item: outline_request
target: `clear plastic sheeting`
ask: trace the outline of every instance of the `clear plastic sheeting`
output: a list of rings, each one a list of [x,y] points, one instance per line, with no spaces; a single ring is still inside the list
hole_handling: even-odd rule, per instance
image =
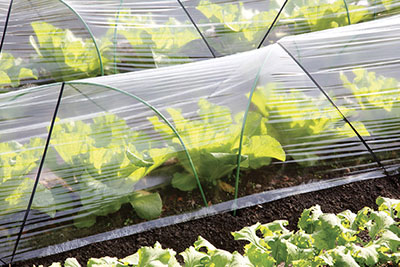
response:
[[[318,31],[339,27],[356,24],[400,13],[400,1],[396,0],[386,1],[365,1],[343,0],[288,0],[283,7],[277,20],[264,42],[264,46],[273,43],[285,36],[294,35]]]
[[[102,39],[106,41],[108,51],[103,55],[105,62],[103,62],[106,74],[124,72],[180,64],[213,57],[201,36],[184,11],[176,0],[160,1],[121,1],[117,0],[109,1],[102,1],[95,9],[92,2],[73,1],[67,1],[75,11],[76,10],[92,31],[96,39]]]
[[[283,2],[278,3],[274,0],[238,1],[204,0],[196,1],[182,1],[183,4],[203,35],[214,51],[217,56],[221,56],[254,49],[258,47],[278,13]]]
[[[40,163],[42,159],[48,131],[57,101],[60,86],[55,85],[32,91],[27,94],[16,93],[0,94],[0,234],[0,258],[4,257],[12,254],[23,223],[25,214],[32,194]],[[37,212],[54,215],[52,212],[51,204],[53,197],[51,190],[43,184],[38,184],[36,191],[37,196],[31,204],[31,208]]]
[[[259,193],[272,195],[279,189],[330,181],[337,183],[386,176],[398,167],[398,77],[397,72],[400,17],[394,16],[356,25],[284,38],[277,43],[260,49],[219,58],[163,68],[57,83],[53,85],[25,89],[1,95],[0,138],[6,149],[1,150],[0,173],[3,182],[1,204],[19,203],[0,217],[2,247],[0,257],[6,262],[16,261],[39,250],[129,226],[198,210],[202,207],[230,202],[234,210],[237,198]],[[43,162],[34,197],[29,201],[38,166]],[[30,181],[22,193],[13,191],[26,184],[20,181]],[[46,139],[48,146],[42,162]],[[20,172],[20,162],[27,168]]]
[[[69,81],[49,76],[48,81],[61,82],[0,94],[0,257],[3,263],[12,263],[39,250],[128,226],[135,227],[141,223],[196,211],[205,206],[227,203],[235,210],[237,198],[262,193],[266,200],[269,191],[273,195],[281,188],[303,188],[311,184],[316,187],[328,181],[341,182],[383,177],[393,173],[399,166],[399,76],[398,72],[400,32],[400,16],[390,17],[340,28],[335,24],[336,29],[286,37],[271,45],[250,51],[213,59],[154,69]],[[139,17],[147,12],[144,3],[103,2],[109,6],[97,14],[79,1],[47,3],[61,14],[66,6],[74,19],[80,10],[80,27],[60,30],[68,20],[58,20],[58,15],[47,17],[37,29],[44,33],[30,38],[34,48],[23,42],[23,29],[36,21],[35,15],[28,16],[28,5],[38,4],[37,14],[49,14],[50,8],[41,7],[42,2],[16,1],[12,8],[27,17],[25,26],[18,27],[17,19],[10,17],[10,28],[20,40],[21,62],[28,62],[31,51],[40,51],[43,57],[35,57],[37,66],[43,66],[43,61],[54,69],[66,63],[47,59],[43,55],[52,51],[62,59],[64,50],[48,46],[49,37],[53,44],[65,41],[63,35],[87,40],[87,45],[99,47],[101,33],[110,30],[107,23],[111,20],[120,27],[133,11]],[[161,13],[151,19],[165,22],[167,11],[182,17],[198,12],[210,4],[203,1],[199,10],[194,2],[156,2]],[[219,39],[225,50],[241,32],[213,40],[203,36],[208,31],[206,23],[199,28],[180,24],[183,28],[195,30],[201,37],[191,41],[207,48]],[[97,66],[95,71],[115,70],[118,66],[105,60],[98,66],[94,52],[93,57],[88,55],[86,66]],[[237,5],[246,10],[264,8],[258,0],[241,3],[214,2],[219,5]],[[2,56],[12,53],[14,47],[7,36]],[[142,55],[157,51],[153,38]],[[35,74],[33,64],[31,69],[23,67],[20,71]],[[216,32],[222,34],[222,26],[215,22]],[[293,2],[288,2],[280,7],[289,8]],[[55,36],[47,34],[44,29],[51,29]],[[113,15],[119,9],[118,23]],[[229,25],[245,25],[231,21]],[[168,50],[160,49],[159,55]]]
[[[78,20],[73,11],[69,9],[60,1],[21,1],[13,1],[7,28],[5,30],[4,42],[1,52],[1,64],[7,77],[3,77],[2,84],[11,84],[11,87],[28,86],[66,80],[85,78],[101,74],[100,63],[94,40],[89,33],[82,22]]]
[[[311,1],[289,0],[231,0],[227,1],[215,0],[202,0],[128,1],[118,0],[96,1],[61,0],[54,1],[46,0],[16,0],[10,1],[0,0],[0,16],[5,19],[0,20],[0,34],[5,36],[0,49],[0,91],[7,91],[54,82],[73,80],[187,63],[223,56],[254,49],[275,42],[285,36],[312,32],[354,24],[397,14],[400,9],[400,0],[370,1],[336,0],[315,0]]]
[[[343,113],[349,112],[353,115],[348,118],[354,126],[361,122],[368,133],[364,138],[367,144],[388,172],[396,172],[400,165],[399,157],[400,141],[400,123],[399,119],[400,109],[399,87],[400,75],[399,69],[400,55],[398,51],[400,44],[400,16],[395,16],[388,18],[344,28],[340,31],[328,31],[306,35],[301,37],[284,39],[281,43],[290,53],[316,81]]]
[[[109,226],[103,223],[95,224],[98,216],[107,216],[107,224],[111,223],[113,214],[118,211],[122,213],[126,212],[124,221],[116,217],[114,222],[120,226],[131,223],[139,218],[150,220],[160,216],[162,209],[162,198],[157,189],[162,184],[168,183],[170,179],[162,165],[182,148],[166,147],[164,140],[151,131],[152,124],[144,118],[158,115],[141,102],[131,98],[126,99],[126,95],[97,86],[77,85],[72,83],[65,86],[48,152],[39,183],[49,185],[55,198],[51,205],[54,217],[47,214],[31,214],[26,227],[28,233],[22,236],[18,252],[30,251],[33,243],[38,248],[79,237],[86,236],[91,232],[98,233],[107,230]],[[79,229],[75,234],[70,233],[72,228]],[[105,103],[97,99],[107,96]],[[125,98],[125,105],[116,110],[117,105],[123,105]],[[41,237],[44,232],[47,236],[46,240]]]
[[[251,88],[266,57],[272,51],[268,48],[246,54],[245,63],[243,55],[223,58],[210,62],[204,61],[199,63],[130,74],[119,75],[118,83],[113,82],[113,76],[66,83],[39,183],[50,187],[55,200],[50,204],[53,215],[32,213],[28,220],[18,248],[18,253],[25,253],[30,250],[48,246],[148,220],[195,210],[206,205],[233,199],[235,180],[226,178],[236,167],[238,145],[244,112],[248,101],[242,89]],[[215,190],[221,191],[222,197],[215,195]],[[261,115],[253,117],[261,122]],[[48,238],[43,238],[44,232]]]
[[[184,11],[176,1],[137,1],[133,2],[115,1],[88,2],[76,1],[51,1],[43,0],[39,1],[15,0],[11,8],[8,26],[5,30],[5,37],[2,51],[2,61],[8,60],[7,64],[0,65],[7,71],[8,77],[1,80],[5,87],[19,87],[25,84],[39,84],[60,81],[65,81],[117,73],[184,63],[213,57],[197,30],[187,17]]]
[[[323,178],[337,178],[371,171],[379,168],[366,147],[345,119],[354,119],[353,125],[361,137],[370,136],[362,122],[356,120],[351,109],[341,110],[331,104],[321,91],[307,75],[280,46],[275,46],[274,52],[269,59],[272,63],[263,68],[260,74],[260,78],[251,100],[254,111],[266,118],[266,126],[271,135],[277,139],[285,152],[286,160],[275,164],[283,165],[281,170],[273,176],[282,175],[282,180],[287,173],[286,169],[291,169],[290,173],[304,179],[303,175],[309,175],[314,179],[318,177]]]
[[[2,38],[3,34],[5,25],[7,20],[7,16],[9,7],[9,3],[5,1],[1,2],[0,3],[0,18],[3,18],[0,21],[0,41]]]

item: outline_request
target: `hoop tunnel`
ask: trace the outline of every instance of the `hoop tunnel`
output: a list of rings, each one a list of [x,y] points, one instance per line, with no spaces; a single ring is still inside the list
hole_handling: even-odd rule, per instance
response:
[[[21,227],[24,223],[24,217],[35,183],[35,178],[38,174],[39,161],[42,159],[45,148],[45,141],[48,137],[47,127],[51,126],[52,114],[54,113],[57,101],[57,96],[61,84],[52,84],[43,86],[25,93],[15,92],[13,94],[1,95],[0,98],[1,144],[1,150],[0,197],[1,214],[0,218],[1,238],[0,256],[3,260],[10,259],[18,237]],[[32,202],[32,207],[43,212],[49,212],[51,208],[47,206],[43,198]],[[40,184],[36,191],[41,193],[50,198],[51,194]],[[29,120],[30,125],[26,126]]]
[[[103,76],[104,74],[104,70],[102,58],[99,47],[95,38],[91,30],[87,24],[75,9],[63,0],[58,0],[62,3],[69,9],[74,13],[79,20],[84,26],[88,32],[92,40],[95,47],[98,58],[100,69],[100,75]]]
[[[4,21],[0,22],[1,41],[0,50],[3,54],[3,60],[13,60],[15,65],[12,70],[6,71],[7,78],[3,73],[0,87],[12,90],[28,85],[71,80],[174,65],[223,56],[258,48],[273,43],[288,35],[295,35],[359,23],[399,13],[400,1],[394,0],[389,3],[375,2],[362,2],[350,0],[320,0],[313,2],[301,0],[288,0],[282,1],[268,0],[244,1],[235,0],[223,2],[212,0],[191,1],[171,0],[160,2],[111,0],[97,5],[93,9],[93,2],[85,2],[74,0],[59,0],[55,2],[47,0],[34,1],[26,0],[1,0],[0,5],[0,13],[4,15]],[[4,66],[0,66],[0,71],[8,70]],[[58,47],[61,41],[63,48]]]
[[[229,55],[243,50],[249,40],[230,41],[243,34],[239,28],[245,24],[241,18],[216,22],[217,13],[207,19],[207,7],[215,7],[221,3],[202,0],[196,6],[187,1],[172,0],[149,14],[133,7],[147,7],[145,2],[108,1],[109,6],[99,8],[99,15],[95,15],[86,3],[74,0],[52,2],[59,13],[65,10],[80,17],[83,24],[66,32],[61,23],[56,27],[64,33],[87,41],[97,65],[100,56],[110,53],[104,60],[104,74],[157,67],[153,69],[43,85],[0,95],[0,244],[0,262],[14,262],[69,242],[79,247],[113,231],[136,228],[143,231],[163,220],[184,220],[208,214],[220,204],[225,204],[224,211],[237,209],[250,196],[274,194],[281,189],[309,185],[317,190],[320,183],[355,181],[397,175],[400,165],[400,130],[399,65],[400,15],[362,23],[357,22],[357,12],[372,11],[386,17],[375,4],[365,7],[348,0],[324,1],[337,4],[343,25],[330,25],[328,31],[318,31],[310,26],[290,24],[296,11],[313,9],[295,0],[282,1],[277,8],[269,1],[262,11],[272,11],[270,19],[253,19],[261,23],[249,26],[252,38],[251,47],[261,49]],[[167,31],[178,28],[188,30],[201,51],[191,50],[194,62],[183,64],[179,55],[163,54],[158,42],[164,34],[157,32],[153,37],[134,36],[130,40],[125,34],[140,31],[155,30],[171,9],[178,18],[192,19],[162,28]],[[13,1],[9,31],[19,33],[14,14],[22,14],[25,6],[37,11],[33,22],[47,14],[42,2]],[[126,52],[120,43],[144,39],[136,46],[139,55],[127,63],[118,60]],[[223,6],[230,7],[236,4],[246,11],[266,2],[241,3],[224,1]],[[54,131],[48,135],[51,126],[60,86],[64,86],[63,96],[59,101],[59,111],[54,119]],[[5,54],[14,51],[8,33],[5,37]],[[105,49],[103,39],[99,38],[105,32],[110,33],[109,46]],[[31,35],[41,53],[49,47],[39,47],[39,36]],[[34,198],[29,202],[34,187],[33,181],[38,182]],[[132,18],[143,18],[142,24],[131,22]],[[228,28],[235,33],[221,35]],[[305,14],[298,21],[308,21]],[[26,20],[23,29],[32,25]],[[280,37],[305,32],[313,33]],[[175,66],[159,68],[170,63]],[[26,55],[33,49],[27,46]],[[43,157],[43,168],[38,167]],[[202,215],[189,215],[195,211]],[[19,170],[20,165],[30,166]],[[49,79],[38,84],[54,81]],[[211,50],[216,52],[214,60]]]
[[[342,109],[335,104],[326,92],[316,82],[288,52],[283,46],[279,43],[268,55],[258,71],[252,87],[248,95],[249,100],[244,115],[239,145],[236,175],[235,189],[235,200],[240,192],[239,184],[240,178],[240,159],[242,155],[243,142],[248,113],[257,110],[270,119],[267,125],[273,129],[277,128],[282,135],[288,134],[288,139],[281,137],[277,137],[286,151],[286,155],[301,164],[312,164],[312,157],[316,156],[308,149],[307,144],[293,153],[289,152],[293,146],[301,147],[302,137],[292,131],[302,132],[313,124],[316,118],[321,119],[328,113],[333,113],[331,123],[324,126],[325,134],[316,132],[308,137],[311,146],[321,154],[320,160],[328,159],[334,156],[334,147],[328,147],[330,142],[334,143],[352,136],[352,141],[346,146],[350,150],[346,152],[342,151],[341,157],[346,158],[345,154],[352,150],[357,155],[364,155],[371,164],[365,166],[365,171],[381,170],[383,175],[387,175],[387,171],[364,139],[366,134],[362,128],[358,129],[352,125],[352,121],[357,125],[351,115],[348,119]],[[285,65],[287,70],[273,70],[271,66],[279,57],[280,65]],[[318,139],[326,134],[332,139],[321,143]],[[351,162],[344,161],[339,164],[350,166]],[[289,87],[292,80],[296,81],[295,87]],[[348,128],[345,134],[338,126]],[[285,76],[286,81],[277,79],[278,76]],[[313,95],[314,99],[301,92],[306,90],[309,95]],[[296,109],[289,103],[294,102]],[[294,99],[294,95],[298,95],[298,99]],[[348,175],[352,175],[353,171],[349,171]],[[304,155],[299,157],[299,151]],[[320,101],[315,105],[313,101]],[[283,84],[288,83],[288,88]],[[318,114],[314,119],[313,114]],[[333,173],[333,169],[327,168]],[[300,80],[297,76],[302,76]],[[278,80],[281,84],[276,84]],[[354,169],[354,173],[359,172]],[[294,115],[290,113],[299,113]],[[236,207],[233,208],[236,213]]]
[[[400,45],[399,41],[398,24],[391,23],[399,18],[395,16],[391,18],[382,19],[379,23],[367,22],[363,24],[353,25],[352,34],[345,29],[330,36],[326,34],[319,36],[318,43],[312,44],[303,38],[294,39],[288,38],[280,42],[309,75],[314,79],[339,108],[343,112],[349,109],[358,110],[358,115],[349,117],[350,124],[355,121],[362,122],[370,134],[364,137],[366,145],[370,147],[371,152],[375,155],[376,159],[389,174],[395,175],[400,164],[395,152],[399,150],[400,145],[397,131],[399,107],[398,90],[397,82],[400,78],[398,71],[398,62],[400,55],[395,48]],[[313,46],[317,46],[321,41],[329,45],[321,49],[312,52],[309,48]],[[318,62],[310,58],[320,57]],[[327,50],[331,51],[330,55],[324,54]],[[313,33],[308,36],[313,39]],[[368,45],[361,44],[368,41]],[[336,45],[331,41],[335,39]],[[299,50],[304,52],[298,54]]]
[[[204,202],[204,205],[207,206],[207,201],[205,196],[198,176],[191,157],[190,154],[187,149],[186,146],[178,132],[171,123],[167,120],[165,116],[161,113],[153,106],[144,100],[134,95],[120,89],[119,89],[105,85],[97,84],[93,83],[77,82],[66,82],[66,84],[71,85],[75,84],[77,85],[79,84],[86,85],[101,86],[118,92],[122,94],[124,94],[140,102],[148,107],[152,110],[168,125],[179,140],[186,155],[196,180],[199,189]]]
[[[124,91],[120,89],[115,88],[105,85],[98,84],[90,82],[66,82],[65,84],[66,88],[64,89],[67,95],[66,98],[68,98],[68,91],[73,90],[67,87],[80,86],[100,87],[104,89],[111,90],[135,100],[139,103],[145,106],[151,110],[165,122],[171,129],[181,143],[184,153],[185,153],[192,168],[193,173],[198,185],[201,196],[204,205],[208,205],[199,179],[197,175],[196,169],[194,168],[192,160],[181,137],[174,127],[156,108],[152,106],[144,100],[134,95]],[[46,220],[46,217],[34,215],[28,217],[27,221],[26,228],[31,228],[33,224],[38,228],[37,224],[41,225],[44,222],[45,225],[51,222]],[[72,215],[75,211],[68,212],[68,209],[73,209],[74,205],[67,203],[62,204],[65,213]],[[21,239],[21,247],[23,248],[26,237],[24,236],[27,234],[22,234]],[[48,163],[54,155],[50,154],[48,157],[50,159],[45,159],[45,166],[50,164]],[[53,220],[60,221],[64,221],[63,217],[65,214],[57,219],[57,215]],[[44,181],[39,173],[38,177],[43,185]],[[17,249],[17,256],[19,252],[24,251],[24,249]],[[53,206],[53,209],[56,210],[60,209],[60,207]],[[61,108],[63,105],[63,101],[61,98],[60,104]],[[10,256],[5,256],[5,258],[11,257],[11,258],[15,257],[12,255]],[[46,177],[46,172],[42,175]],[[52,139],[52,136],[49,136],[50,140]],[[21,234],[23,231],[21,227]],[[108,196],[112,198],[112,195]],[[62,114],[62,108],[61,111]]]

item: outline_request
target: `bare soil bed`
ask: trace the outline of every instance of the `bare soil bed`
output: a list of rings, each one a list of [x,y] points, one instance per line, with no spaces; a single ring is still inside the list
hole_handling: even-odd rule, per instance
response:
[[[114,256],[123,257],[134,253],[142,246],[152,246],[157,240],[165,247],[171,248],[180,253],[194,243],[198,236],[202,236],[218,247],[232,252],[236,250],[241,252],[244,242],[234,241],[230,232],[238,230],[245,226],[251,225],[257,222],[265,223],[278,219],[285,219],[289,221],[289,229],[295,230],[298,219],[303,209],[319,204],[324,212],[338,212],[348,209],[354,212],[366,206],[376,208],[375,200],[379,196],[394,198],[400,198],[400,177],[390,177],[353,183],[324,190],[292,196],[283,199],[244,209],[238,211],[236,216],[230,213],[226,213],[160,228],[114,240],[96,243],[74,250],[42,258],[17,263],[13,266],[30,266],[42,264],[47,266],[56,261],[63,261],[69,257],[76,257],[80,263],[84,265],[90,257]]]

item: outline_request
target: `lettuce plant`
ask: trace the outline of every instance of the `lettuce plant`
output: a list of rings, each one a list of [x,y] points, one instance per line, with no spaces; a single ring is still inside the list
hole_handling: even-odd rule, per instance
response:
[[[343,86],[351,91],[362,110],[377,109],[384,110],[389,113],[395,108],[397,103],[400,102],[400,88],[399,83],[396,79],[378,75],[374,72],[368,71],[365,69],[360,68],[352,70],[354,77],[352,81],[349,80],[347,76],[343,73],[339,74],[343,84]]]
[[[162,25],[156,22],[150,15],[142,16],[132,15],[129,9],[120,12],[118,23],[116,26],[110,21],[111,28],[108,33],[108,35],[114,34],[114,27],[116,27],[117,33],[123,36],[130,45],[132,50],[132,55],[127,55],[118,60],[125,61],[131,64],[135,61],[139,61],[143,67],[156,67],[161,65],[176,64],[177,60],[190,63],[190,59],[185,57],[182,49],[189,43],[200,38],[198,33],[189,21],[181,22],[172,17]]]
[[[258,112],[268,119],[268,126],[275,131],[276,138],[282,143],[284,147],[296,147],[296,150],[305,151],[306,153],[287,152],[297,163],[305,165],[313,165],[319,158],[318,153],[315,148],[323,141],[328,138],[335,142],[357,136],[343,119],[341,114],[324,98],[315,98],[297,90],[291,89],[282,90],[277,84],[271,83],[263,87],[258,87],[252,98],[252,103]],[[361,136],[368,136],[369,133],[361,122],[351,122]],[[349,116],[353,110],[340,106],[339,108],[345,116]]]
[[[397,149],[389,148],[388,142],[393,142],[393,134],[399,131],[399,126],[395,123],[400,115],[400,87],[399,83],[396,79],[377,74],[362,68],[353,69],[352,73],[347,74],[341,73],[340,76],[344,87],[350,90],[354,97],[348,99],[354,105],[360,109],[359,116],[360,120],[367,122],[374,122],[366,124],[369,131],[376,137],[386,140],[385,149],[379,152],[379,157],[383,160],[387,160],[391,161],[397,158]],[[378,147],[381,144],[377,143]]]
[[[0,143],[0,213],[2,216],[19,211],[25,210],[29,201],[35,180],[34,174],[42,157],[44,146],[44,140],[39,138],[32,138],[29,143],[21,144],[17,141]],[[32,208],[48,214],[49,216],[54,217],[55,213],[53,207],[54,203],[54,199],[49,189],[39,182],[35,195]]]
[[[288,221],[279,220],[264,224],[258,223],[233,233],[235,240],[243,240],[249,242],[244,247],[244,254],[219,249],[200,236],[195,243],[180,254],[183,258],[185,265],[180,265],[176,258],[176,252],[170,249],[163,249],[158,242],[152,247],[141,247],[136,253],[121,259],[114,257],[91,258],[87,263],[88,267],[102,266],[106,267],[139,266],[189,267],[213,266],[237,267],[235,266],[258,267],[291,266],[295,267],[350,266],[383,266],[396,264],[400,263],[400,222],[400,200],[379,197],[376,201],[378,205],[378,212],[366,207],[355,213],[347,210],[337,214],[329,213],[323,213],[318,205],[304,210],[298,222],[298,232],[290,231],[286,228]],[[69,258],[64,263],[64,267],[77,267],[81,266],[75,258]],[[62,267],[61,263],[52,263],[51,267]],[[361,239],[361,235],[369,237]]]
[[[21,82],[28,79],[30,80],[34,80],[38,78],[33,72],[32,69],[27,68],[23,66],[21,58],[15,58],[12,54],[4,52],[0,52],[0,89],[3,89],[7,87],[12,87],[14,88],[20,86]]]
[[[269,11],[259,11],[245,8],[242,2],[234,3],[227,3],[221,4],[213,3],[209,0],[201,0],[196,8],[199,11],[208,19],[206,20],[201,20],[200,23],[213,23],[212,31],[215,33],[213,34],[205,32],[214,48],[222,53],[226,50],[226,46],[239,42],[244,43],[248,47],[256,47],[261,40],[271,24],[278,12],[279,6],[275,4],[271,0],[271,6]]]
[[[30,23],[36,36],[30,35],[30,43],[37,53],[36,60],[40,67],[39,69],[55,81],[64,81],[74,79],[84,78],[96,76],[100,74],[100,62],[93,40],[89,38],[84,39],[76,37],[71,30],[58,28],[46,22],[38,22]],[[108,53],[112,43],[106,39],[99,41],[100,45],[99,48],[102,59],[103,65],[107,66],[108,59],[105,55]]]
[[[246,43],[247,47],[253,47],[257,46],[275,18],[282,4],[275,1],[270,1],[269,11],[260,11],[248,9],[244,7],[243,3],[225,3],[223,4],[213,3],[209,0],[201,0],[196,8],[207,18],[207,21],[199,21],[206,23],[213,23],[213,34],[208,34],[210,42],[217,51],[226,50],[229,45],[233,43],[242,42]],[[297,1],[289,2],[285,7],[278,23],[289,28],[290,34],[297,34],[317,31],[349,25],[349,17],[352,24],[373,19],[372,13],[368,11],[367,7],[363,6],[348,4],[346,9],[343,0],[337,0],[332,3],[319,0],[311,1]],[[226,41],[221,39],[226,37]]]
[[[237,168],[237,162],[239,142],[242,124],[243,113],[239,113],[233,119],[231,112],[228,107],[215,105],[202,98],[198,103],[199,108],[197,112],[198,117],[195,119],[189,119],[185,118],[180,110],[171,108],[167,110],[171,116],[176,128],[184,142],[192,159],[200,180],[215,185],[219,182],[221,178],[230,174],[233,170]],[[272,158],[285,161],[285,153],[277,140],[269,135],[264,119],[258,113],[250,112],[248,115],[248,122],[245,129],[245,133],[243,142],[242,159],[241,167],[254,169],[270,164]],[[178,189],[187,191],[192,190],[197,186],[191,167],[185,153],[180,146],[179,140],[175,137],[171,129],[156,117],[152,117],[148,119],[153,123],[155,130],[170,142],[171,146],[175,146],[177,151],[177,158],[184,171],[175,173],[172,180],[172,185]]]
[[[337,214],[323,213],[318,205],[304,210],[298,222],[299,231],[293,232],[286,229],[287,221],[277,221],[263,225],[259,224],[244,228],[233,234],[236,240],[245,240],[249,242],[245,247],[245,254],[254,266],[274,266],[284,262],[286,266],[331,266],[376,266],[388,262],[400,262],[400,256],[398,252],[400,247],[400,229],[398,220],[400,216],[400,201],[379,197],[376,202],[379,206],[378,212],[366,207],[355,213],[347,210]],[[368,235],[368,241],[359,237],[362,231]],[[262,231],[263,237],[257,237],[256,230]]]
[[[351,24],[354,24],[372,19],[372,15],[366,7],[348,4],[346,9],[343,0],[337,0],[332,3],[328,3],[327,1],[315,0],[311,1],[306,1],[301,4],[303,5],[296,5],[295,7],[291,7],[292,11],[288,14],[284,14],[284,18],[288,24],[294,26],[293,31],[296,33],[312,32],[349,25],[349,17]]]
[[[82,121],[57,121],[52,134],[50,154],[46,163],[48,167],[71,187],[73,191],[80,195],[80,201],[83,206],[75,222],[77,227],[86,227],[95,223],[96,216],[103,216],[119,210],[122,204],[130,203],[140,217],[146,219],[152,219],[158,217],[161,213],[161,199],[158,193],[151,193],[144,191],[135,191],[133,185],[172,156],[170,148],[153,148],[147,136],[133,131],[127,126],[125,121],[112,114],[105,114],[94,119],[92,123],[86,123]],[[62,161],[56,160],[60,157]]]

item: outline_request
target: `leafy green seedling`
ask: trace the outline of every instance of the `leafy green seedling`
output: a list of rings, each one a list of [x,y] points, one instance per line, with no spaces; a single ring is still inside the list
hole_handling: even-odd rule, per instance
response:
[[[193,26],[189,21],[181,22],[172,17],[162,25],[156,22],[151,15],[139,16],[132,14],[130,10],[124,10],[120,12],[117,26],[113,21],[110,21],[110,25],[116,28],[117,33],[125,38],[131,46],[132,51],[131,55],[126,56],[123,60],[131,64],[135,62],[143,68],[150,68],[172,64],[179,62],[190,62],[191,60],[187,57],[183,51],[186,45],[193,41],[200,39],[200,36]],[[108,35],[114,34],[114,29],[110,29]]]
[[[161,199],[158,193],[151,193],[144,191],[134,191],[134,185],[142,178],[165,162],[171,155],[172,151],[168,148],[153,148],[147,136],[137,132],[133,132],[127,125],[125,121],[112,114],[104,114],[92,119],[93,123],[86,123],[82,121],[63,121],[57,120],[52,134],[50,154],[47,166],[60,177],[76,192],[80,195],[80,201],[83,206],[75,222],[77,227],[87,227],[92,225],[95,221],[96,216],[103,216],[119,210],[122,204],[130,203],[140,217],[146,219],[157,218],[161,213]],[[57,160],[58,156],[62,158],[62,164]]]
[[[214,25],[210,29],[213,33],[205,33],[213,47],[213,48],[221,53],[226,53],[227,50],[236,49],[233,47],[228,47],[234,44],[240,44],[241,47],[257,47],[257,46],[265,34],[272,23],[279,10],[279,5],[274,4],[271,0],[269,11],[260,11],[246,8],[242,2],[234,3],[225,3],[221,4],[206,0],[201,0],[196,8],[199,11],[208,19],[198,21],[201,23]],[[234,53],[238,51],[230,51]]]
[[[202,181],[216,185],[222,177],[225,177],[237,168],[237,159],[240,135],[242,125],[243,113],[236,114],[234,121],[230,110],[226,107],[213,104],[202,98],[198,103],[199,108],[196,119],[188,119],[184,118],[181,111],[176,109],[168,109],[176,128],[183,140],[188,150],[200,179]],[[241,168],[257,168],[270,164],[272,158],[285,161],[285,153],[277,140],[268,135],[267,129],[265,125],[265,121],[258,113],[250,112],[248,115],[248,122],[246,126],[243,144]],[[170,142],[172,146],[178,147],[177,157],[180,165],[184,168],[185,172],[176,172],[172,181],[172,185],[178,189],[186,191],[193,190],[197,185],[192,172],[191,166],[184,151],[180,147],[180,142],[174,135],[171,129],[156,117],[152,117],[148,119],[153,123],[155,130]]]
[[[0,201],[0,214],[4,215],[7,214],[25,210],[29,201],[35,181],[34,173],[42,157],[45,141],[39,138],[32,138],[29,143],[23,145],[17,142],[12,142],[0,143],[0,190],[1,194]],[[49,216],[54,217],[55,213],[54,204],[54,199],[49,189],[39,182],[32,205],[32,209],[38,210],[48,214]]]
[[[0,52],[0,89],[7,87],[12,87],[14,88],[20,86],[21,81],[28,80],[35,80],[39,78],[35,75],[31,69],[23,67],[22,58],[15,58],[12,54],[4,52]]]
[[[323,213],[318,205],[304,210],[299,220],[297,232],[290,231],[285,228],[287,221],[276,221],[263,225],[257,224],[233,233],[235,240],[245,240],[249,242],[245,247],[245,252],[244,256],[248,258],[253,266],[274,266],[283,263],[287,266],[374,266],[387,262],[400,262],[398,251],[400,247],[400,232],[399,223],[394,220],[396,215],[392,211],[397,209],[399,201],[383,198],[378,198],[379,211],[374,211],[369,208],[363,208],[356,214],[347,210],[337,214]],[[360,234],[366,230],[370,237],[370,241],[366,241],[360,238]],[[257,236],[258,229],[264,237]]]
[[[337,0],[332,3],[328,3],[327,1],[313,0],[314,1],[294,2],[302,4],[292,7],[292,12],[284,15],[284,21],[287,21],[288,25],[293,27],[293,32],[297,34],[324,30],[358,23],[364,21],[370,20],[373,17],[366,7],[358,5],[345,4],[344,0]]]
[[[396,79],[387,77],[380,75],[377,76],[375,72],[368,71],[365,69],[360,68],[352,70],[354,77],[352,81],[349,80],[347,76],[343,73],[339,74],[344,86],[344,87],[350,89],[354,95],[357,102],[363,110],[374,109],[382,109],[390,113],[392,110],[400,100],[400,88],[399,83]]]
[[[356,134],[344,120],[341,114],[324,98],[317,98],[306,94],[298,90],[281,88],[277,84],[271,83],[263,87],[258,87],[252,98],[252,103],[259,113],[268,119],[268,128],[274,130],[274,135],[285,147],[295,147],[297,151],[304,151],[304,153],[289,152],[289,155],[298,163],[304,165],[312,165],[319,160],[318,153],[315,148],[328,137],[335,142],[348,138],[357,136]],[[368,136],[369,134],[364,125],[360,122],[351,122],[361,136]],[[349,116],[353,110],[340,106],[339,108],[345,116]]]
[[[400,247],[400,225],[389,214],[391,210],[398,209],[399,200],[383,198],[381,197],[376,200],[380,211],[374,211],[367,207],[360,210],[357,214],[347,210],[337,214],[323,213],[318,205],[304,210],[300,218],[297,231],[291,231],[287,229],[288,222],[284,220],[278,220],[264,224],[258,223],[232,233],[235,240],[243,240],[249,242],[244,247],[244,254],[218,249],[200,235],[193,245],[180,254],[183,258],[185,267],[198,267],[202,266],[211,267],[235,267],[239,266],[252,267],[274,267],[279,266],[308,267],[337,266],[381,266],[386,264],[393,265],[400,263],[399,251]],[[96,266],[113,267],[132,266],[136,267],[147,266],[154,266],[177,267],[181,266],[176,259],[176,252],[170,249],[163,249],[157,241],[153,247],[142,247],[136,253],[121,259],[114,257],[91,258],[86,266]],[[375,232],[375,237],[367,241],[359,237],[365,230],[365,225],[368,233]],[[76,259],[70,258],[65,261],[64,267],[76,267],[80,266]],[[57,262],[50,266],[63,266]]]
[[[40,69],[45,71],[54,81],[65,81],[73,79],[85,78],[100,75],[100,60],[93,39],[89,38],[84,39],[76,37],[71,30],[58,28],[46,22],[32,22],[31,25],[35,34],[30,36],[30,43],[37,53],[36,58],[37,63]],[[105,38],[100,41],[96,40],[99,44],[99,49],[103,65],[106,67],[109,60],[106,56],[112,44],[110,40]]]

